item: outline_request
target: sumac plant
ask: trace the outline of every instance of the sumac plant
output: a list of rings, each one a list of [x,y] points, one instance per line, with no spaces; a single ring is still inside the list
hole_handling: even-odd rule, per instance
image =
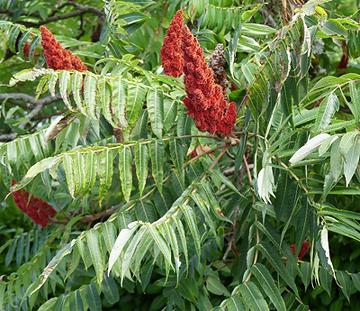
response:
[[[360,310],[360,169],[360,31],[357,0],[262,1],[234,0],[150,0],[6,1],[0,1],[0,310],[69,310],[73,311],[120,310]]]

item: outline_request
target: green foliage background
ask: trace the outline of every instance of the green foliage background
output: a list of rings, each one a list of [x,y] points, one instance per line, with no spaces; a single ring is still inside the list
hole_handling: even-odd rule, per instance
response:
[[[319,1],[254,1],[242,0],[128,1],[109,0],[53,1],[5,1],[0,1],[0,98],[1,102],[0,121],[0,310],[352,310],[360,309],[360,172],[359,168],[360,144],[360,34],[358,4],[356,0]],[[160,66],[159,53],[164,35],[172,17],[180,7],[184,10],[187,22],[208,58],[219,42],[224,45],[228,78],[233,86],[227,96],[237,104],[238,116],[233,137],[223,138],[198,132],[181,102],[185,94],[182,80],[165,76]],[[89,68],[87,72],[57,71],[47,69],[42,55],[38,27],[45,23],[62,44],[81,58]],[[9,192],[22,188],[49,202],[59,212],[52,224],[42,230],[17,209]],[[310,248],[304,259],[296,259],[304,240],[310,241]],[[31,47],[29,57],[23,54],[25,42]],[[10,187],[13,178],[19,181],[15,189]],[[296,255],[290,250],[293,243]]]

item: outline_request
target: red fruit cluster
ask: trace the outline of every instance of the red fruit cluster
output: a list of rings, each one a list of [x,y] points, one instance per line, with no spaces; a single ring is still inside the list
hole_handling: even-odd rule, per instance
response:
[[[27,58],[29,58],[30,54],[30,44],[27,42],[25,42],[23,49],[24,56]],[[39,52],[35,50],[33,53],[33,56],[39,56]]]
[[[175,77],[179,77],[183,72],[182,44],[181,40],[183,24],[183,17],[182,12],[180,9],[175,15],[168,29],[165,37],[163,43],[160,53],[161,59],[165,74]]]
[[[45,58],[48,67],[57,70],[69,70],[86,71],[87,67],[83,63],[80,58],[73,54],[68,50],[67,50],[61,46],[54,36],[44,25],[40,27],[41,36],[41,40]]]
[[[29,57],[30,47],[29,43],[26,42],[23,48],[23,50],[24,56],[28,58]]]
[[[302,245],[301,248],[301,249],[298,255],[298,259],[300,260],[304,259],[303,258],[306,254],[310,247],[310,242],[307,240],[305,240]],[[290,248],[292,253],[295,254],[296,254],[296,248],[295,244],[291,244]]]
[[[23,190],[18,190],[13,193],[13,198],[15,203],[18,208],[32,219],[34,223],[38,224],[43,228],[47,226],[49,222],[49,218],[53,218],[56,214],[56,210],[50,205],[46,202],[39,198],[35,197],[30,197],[30,195],[27,191]],[[17,183],[14,180],[13,185]]]
[[[186,26],[183,27],[183,53],[184,59],[185,89],[188,96],[184,99],[184,103],[188,109],[188,114],[195,120],[195,124],[200,131],[207,131],[210,133],[216,133],[224,135],[229,135],[233,129],[236,119],[236,107],[234,102],[228,104],[223,94],[223,90],[221,86],[215,83],[212,69],[208,67],[201,48],[197,40]]]
[[[162,60],[165,72],[175,76],[175,67],[177,76],[184,72],[185,88],[187,95],[183,101],[188,110],[188,115],[194,119],[196,127],[201,131],[206,131],[210,133],[215,133],[223,135],[229,135],[232,131],[237,117],[235,103],[228,104],[223,94],[223,90],[221,86],[215,83],[213,71],[207,64],[199,43],[187,26],[183,24],[182,16],[182,12],[178,10],[168,30],[168,34],[164,41],[162,49]],[[181,42],[181,54],[179,51],[179,42]],[[183,70],[180,72],[180,64],[183,64]],[[181,32],[178,28],[181,22]],[[169,65],[172,61],[174,68]],[[172,36],[170,41],[169,32]],[[176,26],[176,29],[171,29]]]

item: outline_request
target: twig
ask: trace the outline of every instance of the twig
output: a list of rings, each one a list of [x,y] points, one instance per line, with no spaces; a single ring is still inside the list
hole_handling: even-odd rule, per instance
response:
[[[232,219],[232,228],[231,237],[226,250],[222,259],[225,262],[228,256],[228,255],[232,249],[234,244],[235,244],[237,228],[237,218],[239,211],[239,207],[237,206],[234,210],[233,216]]]
[[[118,143],[120,143],[124,142],[124,137],[122,129],[118,127],[114,127],[113,129],[113,133],[116,139],[117,144]]]
[[[85,34],[85,30],[83,26],[84,26],[84,19],[83,15],[80,15],[80,32],[76,37],[77,41],[78,40]]]
[[[212,171],[221,158],[225,155],[223,154],[226,154],[227,149],[231,146],[230,145],[226,145],[219,155],[218,156],[212,163],[209,168],[209,171]]]
[[[275,157],[274,157],[278,162],[295,180],[307,195],[309,192],[309,191],[298,176],[282,161],[279,158]]]
[[[258,257],[258,250],[259,249],[255,248],[255,254],[254,256],[252,265],[255,265],[257,263]],[[257,246],[260,242],[260,238],[258,229],[256,226],[256,244]],[[252,274],[250,271],[246,278],[244,282],[245,283],[249,281],[252,275]],[[255,223],[257,223],[257,216],[255,213]]]
[[[219,145],[213,148],[203,152],[194,157],[187,162],[186,161],[185,165],[189,165],[191,163],[195,161],[199,158],[205,155],[210,154],[220,149],[224,149],[222,148],[227,147],[230,145],[228,144],[221,144],[223,145]]]
[[[252,179],[249,165],[247,161],[247,159],[245,155],[244,154],[243,159],[245,166],[248,177],[250,184],[252,184]]]
[[[108,217],[119,207],[115,206],[106,210],[95,214],[87,215],[79,219],[78,223],[91,223],[99,219],[106,218],[104,217]],[[69,222],[70,218],[66,217],[66,218],[62,220],[52,219],[51,220],[52,223],[57,224],[66,224]]]
[[[235,172],[235,167],[230,167],[232,168],[229,168],[225,170],[224,169],[223,175],[226,176],[230,176],[234,174]]]
[[[270,13],[269,13],[267,9],[261,9],[260,11],[265,17],[265,24],[269,24],[268,25],[274,28],[277,28],[277,25],[274,19]]]
[[[106,218],[104,217],[108,217],[118,208],[115,206],[107,210],[91,215],[83,216],[85,217],[81,218],[79,222],[82,223],[91,223],[99,219]]]

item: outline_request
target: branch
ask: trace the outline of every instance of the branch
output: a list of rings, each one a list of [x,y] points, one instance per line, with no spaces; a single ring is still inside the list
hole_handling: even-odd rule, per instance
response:
[[[4,134],[0,135],[0,142],[3,142],[10,141],[16,138],[17,134],[15,133],[11,133],[9,134]]]
[[[80,219],[80,222],[83,223],[91,223],[97,220],[109,217],[110,216],[114,213],[114,211],[118,209],[117,207],[113,207],[109,209],[102,212],[100,212],[96,214],[91,215],[87,215]]]
[[[25,101],[32,102],[34,101],[34,97],[24,93],[2,93],[4,94],[0,94],[0,100],[4,100],[8,99],[19,100]]]
[[[71,1],[67,4],[73,6],[78,10],[71,12],[67,13],[63,15],[53,15],[57,10],[52,13],[48,18],[44,20],[40,20],[39,22],[26,22],[28,21],[18,22],[28,27],[38,27],[42,25],[57,21],[66,19],[78,16],[80,15],[80,16],[86,13],[91,13],[96,15],[102,18],[104,17],[104,13],[100,10],[94,7],[89,6],[85,6],[75,3]]]
[[[113,214],[119,207],[117,206],[115,206],[108,209],[98,213],[94,214],[86,215],[79,219],[78,222],[84,224],[92,223],[97,220],[107,218]],[[70,218],[66,217],[66,218],[62,220],[58,220],[54,218],[53,217],[50,221],[55,224],[66,224],[69,222]]]
[[[12,14],[12,12],[10,10],[2,8],[0,8],[0,14]]]
[[[28,119],[30,120],[32,119],[39,114],[44,106],[53,102],[59,99],[60,97],[57,96],[53,97],[54,96],[49,96],[39,100],[35,101],[34,104],[36,105],[34,109],[28,114]]]
[[[95,7],[83,5],[77,3],[74,1],[70,0],[55,8],[48,17],[48,18],[42,21],[40,15],[36,12],[29,14],[21,14],[24,16],[34,17],[40,19],[38,22],[24,21],[18,21],[18,23],[28,27],[38,27],[45,24],[78,16],[82,18],[84,13],[91,13],[99,17],[99,23],[96,32],[100,33],[105,19],[105,13],[101,10]],[[70,12],[63,15],[55,15],[66,6],[73,6],[77,11]],[[0,14],[12,15],[17,12],[10,11],[12,10],[0,8]],[[10,55],[6,55],[5,59],[7,59],[13,55],[13,53],[6,52]],[[98,37],[97,40],[92,40],[93,42],[98,41]]]
[[[35,107],[28,113],[27,117],[29,121],[33,119],[42,112],[43,107],[54,102],[61,98],[58,96],[48,96],[41,99],[37,99],[34,97],[24,93],[4,93],[0,95],[0,101],[9,99],[12,100],[19,100],[27,102],[27,108],[32,108],[35,104]],[[15,139],[17,135],[16,133],[6,134],[0,135],[0,141],[9,141]],[[19,128],[25,128],[26,122],[19,126]]]
[[[232,250],[235,248],[236,251],[236,239],[238,226],[237,223],[237,219],[239,212],[239,206],[236,206],[233,213],[232,220],[232,226],[231,235],[230,239],[228,243],[228,246],[223,256],[222,260],[225,261],[226,261],[227,258],[231,250]],[[240,256],[239,252],[234,252],[237,257]]]
[[[54,96],[48,96],[41,99],[37,99],[34,97],[25,93],[2,93],[4,94],[0,94],[0,101],[9,99],[12,100],[19,100],[27,102],[27,107],[32,109],[33,105],[37,105],[29,115],[31,119],[33,117],[39,112],[38,110],[42,108],[42,107],[55,101],[61,98],[58,96],[52,97]],[[33,112],[36,111],[36,113]]]
[[[267,24],[272,27],[275,28],[277,28],[277,25],[274,19],[268,10],[263,8],[264,9],[260,9],[260,11],[263,15],[264,17],[265,15],[265,24]]]
[[[79,10],[82,10],[87,12],[92,13],[99,16],[99,17],[103,17],[104,16],[104,12],[101,10],[94,7],[88,6],[86,6],[79,4],[72,0],[70,0],[69,3],[71,5],[72,5]]]
[[[36,27],[36,28],[42,25],[57,21],[67,19],[73,17],[78,16],[87,12],[81,10],[77,11],[70,12],[66,14],[58,16],[52,16],[44,20],[37,22],[33,22],[21,21],[17,22],[27,27]]]
[[[253,183],[251,174],[250,169],[250,165],[248,164],[246,156],[244,154],[243,159],[245,166],[249,181],[250,185],[251,184]]]

